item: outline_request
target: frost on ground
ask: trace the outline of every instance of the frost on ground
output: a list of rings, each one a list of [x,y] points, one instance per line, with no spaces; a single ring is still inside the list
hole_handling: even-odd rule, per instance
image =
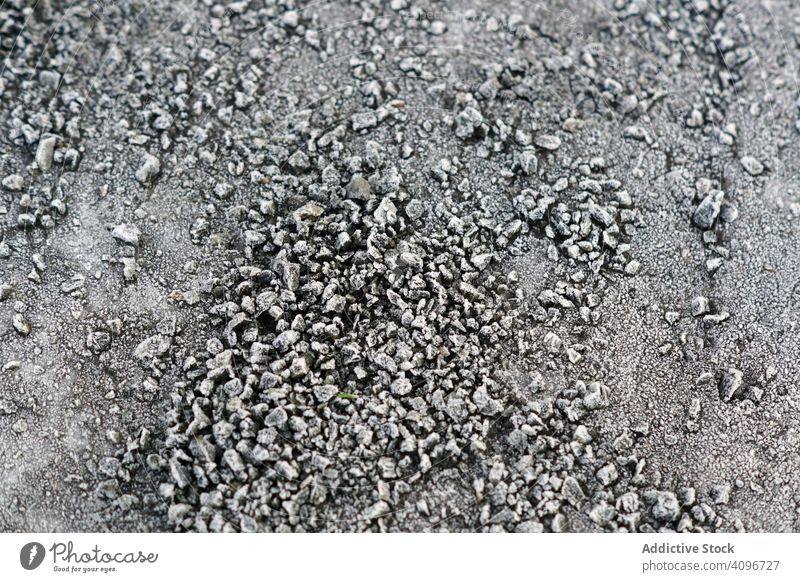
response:
[[[800,221],[797,57],[799,8],[790,4],[710,1],[410,2],[79,2],[6,0],[0,17],[0,529],[30,531],[798,531],[800,527],[800,420],[797,357],[800,308]]]

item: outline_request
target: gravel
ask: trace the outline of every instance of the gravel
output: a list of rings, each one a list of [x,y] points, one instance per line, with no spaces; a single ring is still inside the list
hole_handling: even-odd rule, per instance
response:
[[[40,139],[35,156],[35,160],[36,164],[41,171],[45,172],[51,169],[53,161],[54,152],[56,144],[56,136],[46,136]]]
[[[161,164],[158,158],[148,153],[144,153],[143,160],[141,165],[135,174],[136,179],[141,183],[146,184],[154,180],[161,170]]]
[[[721,191],[712,191],[704,197],[695,210],[692,219],[693,223],[700,228],[704,230],[711,229],[720,212],[721,206],[724,199],[724,193]]]
[[[764,166],[759,160],[752,156],[745,156],[740,159],[740,161],[743,167],[750,175],[755,176],[762,174],[764,170]]]
[[[730,368],[723,372],[720,382],[719,389],[720,397],[723,401],[728,402],[741,394],[743,387],[743,373],[739,370],[735,368]]]
[[[137,227],[125,224],[120,224],[113,227],[111,233],[114,238],[124,243],[135,247],[139,247],[139,238],[141,233]]]
[[[696,317],[707,314],[710,310],[710,306],[708,298],[701,296],[696,296],[691,301],[691,311],[692,315]]]
[[[454,11],[408,4],[151,4],[133,27],[125,5],[104,6],[99,27],[87,3],[32,12],[19,0],[1,5],[0,172],[0,334],[0,445],[8,474],[0,495],[0,528],[27,531],[638,531],[797,531],[797,402],[798,216],[797,98],[785,43],[759,6],[665,1],[565,4],[570,20],[543,6],[468,2]],[[773,6],[778,21],[794,21],[798,8]],[[770,91],[763,90],[761,66],[771,75]]]

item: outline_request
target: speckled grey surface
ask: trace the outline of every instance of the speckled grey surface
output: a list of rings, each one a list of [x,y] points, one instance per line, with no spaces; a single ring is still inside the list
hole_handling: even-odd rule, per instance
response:
[[[666,1],[442,2],[82,2],[0,0],[0,527],[1,531],[795,531],[800,525],[799,343],[800,283],[797,32],[800,10],[789,2]]]

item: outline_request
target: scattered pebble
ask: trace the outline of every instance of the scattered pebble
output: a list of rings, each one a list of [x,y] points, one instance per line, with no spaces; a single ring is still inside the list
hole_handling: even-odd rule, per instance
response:
[[[119,224],[114,227],[111,233],[114,238],[124,243],[138,248],[139,244],[140,231],[136,226],[125,224]]]
[[[764,169],[763,164],[759,160],[752,156],[745,156],[739,159],[743,167],[749,174],[753,176],[757,176],[763,173]]]
[[[22,191],[25,185],[25,181],[23,177],[17,174],[12,174],[3,178],[2,183],[3,188],[10,191]]]
[[[48,171],[52,166],[53,158],[56,142],[57,141],[55,136],[49,135],[51,136],[45,136],[40,139],[35,156],[35,161],[39,169],[44,172]]]
[[[691,312],[693,316],[697,317],[706,314],[710,312],[710,306],[709,301],[706,297],[702,296],[698,296],[693,298],[691,302]]]
[[[535,145],[539,147],[550,151],[554,151],[560,148],[561,142],[560,138],[554,135],[545,134],[537,135],[534,141]]]
[[[20,313],[16,313],[13,317],[13,327],[20,335],[24,336],[28,336],[31,332],[31,325],[29,321]]]
[[[729,368],[723,372],[719,385],[719,394],[722,401],[727,402],[741,395],[744,387],[743,378],[743,373],[739,370],[735,368]]]
[[[157,176],[161,170],[161,163],[158,158],[148,153],[144,153],[142,164],[135,173],[135,176],[138,181],[143,184],[150,184]]]
[[[720,212],[721,205],[724,198],[724,192],[717,190],[709,193],[700,203],[694,213],[692,219],[693,223],[700,228],[706,230],[711,229]]]

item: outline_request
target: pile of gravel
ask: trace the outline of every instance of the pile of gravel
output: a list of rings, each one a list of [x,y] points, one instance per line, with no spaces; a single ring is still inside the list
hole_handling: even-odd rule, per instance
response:
[[[355,123],[334,129],[339,147],[331,154],[327,138],[289,156],[287,166],[273,171],[258,203],[248,207],[238,243],[241,254],[227,274],[209,283],[222,333],[208,340],[205,350],[182,361],[187,380],[175,384],[162,463],[170,479],[159,490],[169,502],[169,523],[178,530],[219,531],[405,529],[409,513],[426,515],[428,528],[563,532],[585,515],[599,528],[634,530],[668,524],[714,525],[715,513],[698,507],[692,519],[684,516],[696,502],[691,492],[679,503],[672,493],[647,489],[640,474],[645,462],[630,453],[636,433],[599,446],[582,422],[609,404],[609,388],[596,378],[581,378],[573,367],[599,345],[567,344],[549,327],[563,318],[578,326],[595,326],[608,278],[637,275],[640,266],[629,250],[638,215],[620,181],[607,176],[604,158],[578,159],[561,169],[548,154],[560,147],[561,137],[541,132],[532,141],[522,134],[489,164],[444,157],[424,176],[409,180],[387,160],[386,148]],[[491,141],[504,142],[503,127],[468,105],[456,116],[451,140],[464,158]],[[525,292],[518,273],[502,266],[539,246],[556,274],[553,284],[534,295]],[[424,488],[455,471],[464,481],[432,512]],[[495,183],[489,193],[472,190],[484,167],[511,167],[504,183]],[[156,335],[146,345],[162,345]]]

